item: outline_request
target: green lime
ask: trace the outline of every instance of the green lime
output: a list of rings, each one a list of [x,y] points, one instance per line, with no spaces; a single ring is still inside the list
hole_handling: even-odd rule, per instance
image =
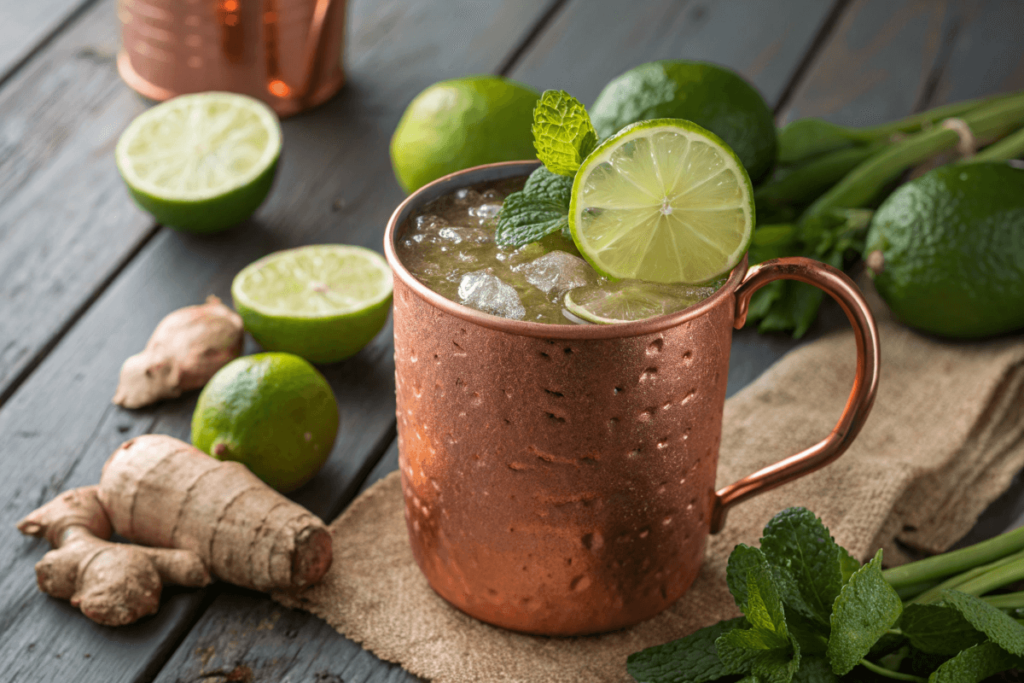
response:
[[[221,92],[207,92],[177,97],[155,106],[135,118],[120,137],[115,154],[118,168],[134,199],[161,224],[188,232],[209,233],[226,229],[248,218],[261,205],[271,186],[281,149],[281,133],[277,117],[267,105],[247,96]]]
[[[1024,172],[1002,162],[942,166],[896,189],[874,214],[866,239],[865,258],[876,287],[897,317],[908,325],[938,335],[961,338],[977,338],[1024,328]]]
[[[293,491],[308,481],[319,471],[332,450],[339,426],[339,412],[333,392],[325,379],[310,363],[294,355],[283,353],[262,353],[236,359],[219,370],[202,390],[192,419],[191,436],[194,445],[217,459],[242,463],[267,484],[281,492]]]
[[[601,275],[614,279],[634,279],[665,283],[704,283],[727,273],[741,260],[751,240],[755,216],[751,182],[739,159],[720,138],[691,122],[678,119],[657,119],[630,125],[597,147],[583,162],[574,180],[568,218],[574,242],[581,253]]]
[[[232,281],[232,295],[235,307],[241,316],[247,331],[267,350],[293,353],[313,362],[330,363],[352,356],[373,339],[386,323],[392,298],[392,274],[386,262],[378,253],[361,247],[342,245],[313,245],[273,253],[247,266]]]
[[[625,280],[599,285],[588,285],[573,289],[565,295],[563,303],[569,312],[588,322],[606,324],[630,322],[681,311],[710,296],[716,291],[717,286],[700,287],[662,284],[632,280]]]
[[[442,176],[467,168],[493,162],[533,159],[535,155],[531,130],[534,106],[540,95],[531,88],[499,76],[477,75],[436,83],[418,94],[407,107],[391,139],[390,154],[396,178],[405,192],[410,192]]]
[[[773,166],[776,153],[776,131],[771,110],[757,91],[740,76],[731,70],[708,63],[673,60],[665,60],[643,64],[615,78],[602,90],[590,111],[592,120],[599,136],[606,137],[635,122],[660,118],[680,118],[692,121],[716,134],[733,149],[755,182],[761,179]]]

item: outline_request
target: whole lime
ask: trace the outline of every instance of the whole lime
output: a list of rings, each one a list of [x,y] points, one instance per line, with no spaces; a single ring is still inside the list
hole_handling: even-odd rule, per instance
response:
[[[898,188],[876,211],[867,235],[865,257],[876,287],[897,317],[912,327],[946,337],[977,338],[1024,328],[1024,172],[1001,162],[942,166]]]
[[[753,182],[757,182],[772,168],[776,153],[776,131],[771,110],[757,91],[739,75],[729,69],[708,63],[676,60],[664,60],[643,64],[620,75],[604,87],[590,111],[592,121],[599,136],[605,138],[638,121],[665,118],[679,118],[689,120],[719,136],[739,157]]]
[[[499,76],[477,75],[435,83],[419,93],[407,107],[391,139],[390,154],[396,178],[405,192],[410,192],[444,175],[482,164],[535,158],[531,128],[533,108],[540,95],[529,87]]]
[[[201,391],[192,421],[191,438],[196,447],[220,460],[241,462],[267,484],[281,492],[290,492],[310,480],[320,469],[330,454],[339,428],[339,411],[333,392],[325,379],[310,363],[295,355],[283,353],[262,353],[236,359],[219,370]]]

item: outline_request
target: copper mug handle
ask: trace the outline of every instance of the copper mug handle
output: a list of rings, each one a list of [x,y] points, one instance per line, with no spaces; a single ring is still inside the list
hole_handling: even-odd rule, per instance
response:
[[[819,287],[839,303],[853,327],[856,341],[857,363],[854,384],[838,423],[825,439],[811,447],[754,473],[717,491],[714,495],[710,529],[715,534],[723,527],[727,510],[733,505],[806,475],[834,461],[847,449],[862,427],[875,399],[879,375],[880,356],[878,331],[869,307],[854,282],[839,270],[821,262],[801,257],[792,257],[766,261],[750,269],[736,291],[736,310],[734,326],[739,329],[745,324],[751,296],[764,285],[779,279],[797,280]]]

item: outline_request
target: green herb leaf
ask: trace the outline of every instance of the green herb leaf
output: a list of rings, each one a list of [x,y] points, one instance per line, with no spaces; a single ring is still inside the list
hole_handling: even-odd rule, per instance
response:
[[[929,683],[979,683],[990,676],[1015,667],[1024,666],[1024,659],[1007,653],[992,641],[967,648],[943,664],[929,677]]]
[[[834,604],[831,617],[831,632],[827,653],[834,672],[838,675],[844,675],[850,672],[869,651],[876,641],[895,623],[902,613],[902,603],[895,591],[885,580],[881,572],[882,551],[880,549],[873,559],[858,570],[841,590]]]
[[[767,559],[760,549],[751,547],[741,543],[734,548],[728,560],[726,576],[727,584],[738,608],[743,612],[747,613],[749,571],[756,566],[768,567]]]
[[[752,628],[744,630],[734,630],[724,635],[715,642],[721,660],[732,673],[745,673],[749,671],[759,680],[771,683],[789,683],[800,665],[800,649],[798,643],[791,638],[786,621],[784,607],[770,567],[762,554],[742,551],[741,557],[747,564],[746,616]]]
[[[793,678],[793,683],[838,683],[838,678],[831,669],[831,666],[826,658],[822,656],[812,656],[810,657],[802,657],[799,668]]]
[[[552,173],[573,177],[585,157],[597,146],[597,136],[589,116],[581,103],[564,91],[548,90],[543,93],[534,110],[532,129],[537,156]]]
[[[819,623],[791,608],[787,605],[785,610],[787,626],[789,630],[791,638],[795,639],[799,645],[802,653],[806,655],[825,655],[828,641],[828,630]],[[783,599],[785,604],[785,596]]]
[[[778,164],[792,164],[806,161],[818,155],[851,146],[864,137],[859,135],[854,130],[815,118],[804,118],[789,123],[778,131],[777,142],[778,146],[777,159]]]
[[[840,554],[840,561],[843,586],[847,583],[856,571],[860,569],[861,563],[848,552],[845,548],[838,546]]]
[[[703,683],[716,680],[731,673],[718,656],[715,641],[723,635],[735,629],[744,628],[749,624],[741,617],[709,626],[683,638],[629,655],[627,662],[627,672],[641,683]]]
[[[777,514],[767,524],[760,542],[761,548],[771,565],[777,568],[783,576],[784,596],[788,605],[825,626],[829,624],[833,604],[844,583],[840,549],[821,520],[806,508],[789,508]]]
[[[977,597],[955,590],[943,591],[943,603],[960,613],[975,629],[984,633],[992,641],[1011,654],[1024,657],[1024,627],[1005,613]]]
[[[505,199],[498,217],[495,240],[498,245],[520,246],[533,242],[560,230],[568,231],[568,215],[573,179],[552,173],[542,166],[530,175],[522,191],[511,194]]]
[[[950,656],[958,653],[965,648],[982,642],[986,637],[977,630],[957,611],[949,607],[930,604],[919,604],[913,603],[906,606],[898,624],[903,634],[908,637],[911,645],[925,653]]]

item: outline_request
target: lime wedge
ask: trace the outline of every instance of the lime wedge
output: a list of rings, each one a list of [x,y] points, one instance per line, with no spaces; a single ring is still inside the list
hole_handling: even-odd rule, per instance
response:
[[[148,110],[132,121],[119,139],[115,153],[118,168],[134,199],[162,224],[185,231],[203,233],[220,231],[243,221],[255,211],[265,198],[272,184],[281,148],[281,133],[277,117],[266,104],[246,96],[219,91],[175,97]]]
[[[719,283],[707,287],[670,285],[632,280],[625,280],[598,285],[589,285],[573,289],[565,295],[563,302],[566,309],[574,315],[588,322],[606,324],[631,322],[680,311],[710,296],[717,290]]]
[[[313,362],[330,363],[352,356],[373,339],[386,322],[392,297],[392,274],[385,260],[377,253],[361,247],[341,245],[314,245],[273,253],[249,265],[236,275],[232,284],[232,298],[247,330],[266,350],[292,353]]]
[[[583,162],[574,180],[569,218],[573,239],[582,255],[600,274],[613,279],[634,279],[664,283],[703,283],[727,273],[742,259],[752,236],[755,217],[752,187],[746,171],[733,151],[713,133],[683,119],[657,119],[630,125],[598,146]]]

